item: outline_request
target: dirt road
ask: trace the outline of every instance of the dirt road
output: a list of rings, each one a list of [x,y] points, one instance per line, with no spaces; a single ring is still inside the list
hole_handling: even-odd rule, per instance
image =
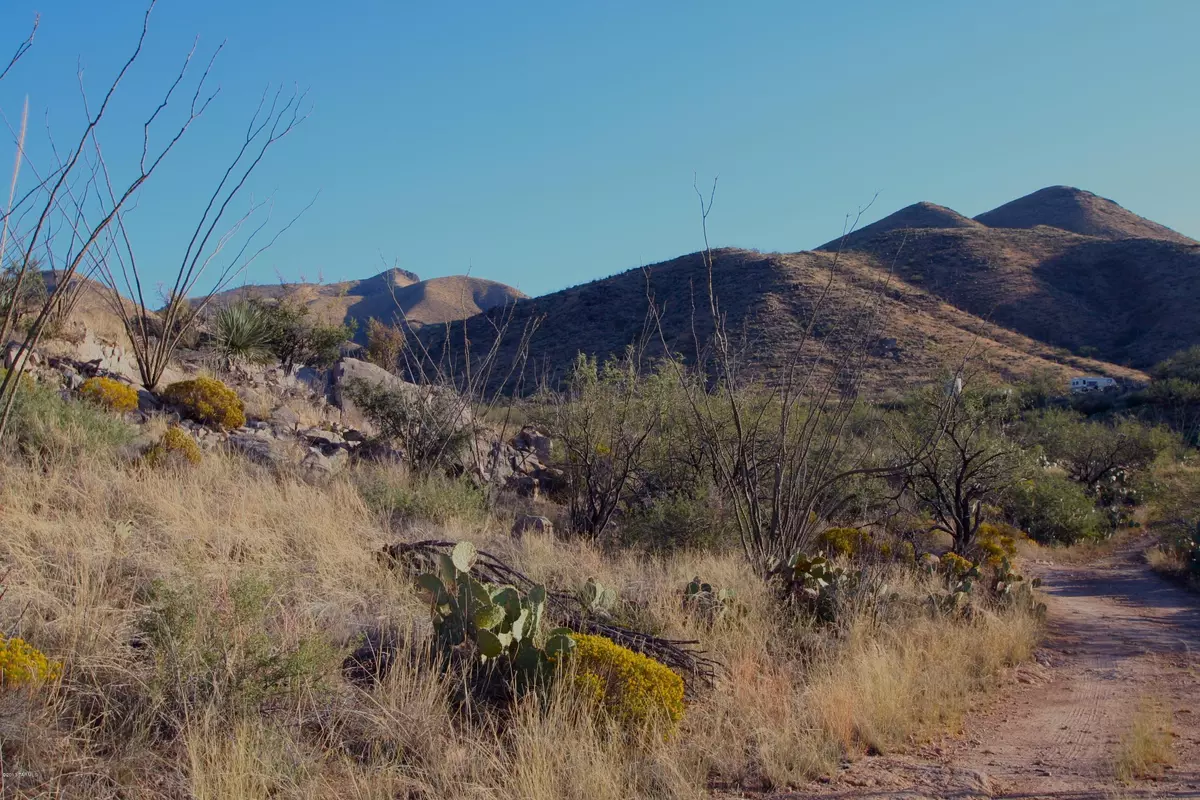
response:
[[[1034,666],[1017,670],[1017,683],[993,709],[967,720],[965,736],[912,754],[865,759],[849,767],[826,788],[814,794],[792,793],[787,798],[830,797],[888,800],[928,798],[1052,798],[1059,800],[1135,798],[1200,798],[1200,597],[1155,576],[1141,561],[1139,544],[1133,541],[1112,556],[1084,567],[1033,563],[1026,571],[1042,577],[1049,607],[1047,640]],[[1138,711],[1155,700],[1171,715],[1175,764],[1158,778],[1123,785],[1114,778],[1115,759]]]

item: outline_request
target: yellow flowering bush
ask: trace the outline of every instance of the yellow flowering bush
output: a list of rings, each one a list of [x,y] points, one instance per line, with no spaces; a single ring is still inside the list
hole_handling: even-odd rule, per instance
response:
[[[166,401],[180,407],[188,417],[201,423],[229,428],[236,428],[245,425],[246,420],[243,402],[236,392],[217,379],[205,377],[197,378],[173,383],[167,386],[162,395]]]
[[[826,530],[817,537],[817,547],[831,556],[852,557],[857,555],[870,544],[871,538],[869,534],[857,528],[847,527],[834,527]]]
[[[135,388],[119,381],[105,377],[93,377],[84,381],[78,391],[80,397],[95,403],[110,410],[122,413],[136,410],[138,406],[138,394]]]
[[[198,464],[201,459],[201,452],[199,446],[193,437],[180,427],[171,427],[163,435],[145,454],[145,460],[150,466],[154,467],[167,463],[175,463],[186,462],[190,464]]]
[[[0,634],[0,688],[13,687],[29,684],[39,684],[56,680],[61,676],[62,664],[49,659],[40,651],[19,638],[7,639]]]
[[[584,634],[574,634],[576,646],[573,652],[575,668],[575,687],[585,698],[623,724],[632,728],[640,727],[653,720],[665,720],[673,724],[680,720],[684,711],[684,683],[680,676],[664,665],[647,656],[625,648],[604,637]]]
[[[976,567],[973,563],[967,559],[953,552],[949,552],[941,557],[940,564],[949,575],[960,580],[966,577]]]
[[[983,523],[977,534],[977,545],[985,560],[990,566],[997,567],[1001,565],[1006,557],[1010,559],[1016,554],[1016,541],[1023,535],[1021,531],[1009,525],[1001,523]]]

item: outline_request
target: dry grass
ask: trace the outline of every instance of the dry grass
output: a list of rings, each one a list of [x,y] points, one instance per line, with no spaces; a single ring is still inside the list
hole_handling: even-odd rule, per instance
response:
[[[60,685],[17,701],[0,702],[0,744],[10,793],[64,797],[327,798],[694,798],[719,785],[791,785],[830,771],[842,757],[893,749],[957,726],[964,713],[989,694],[1002,667],[1027,658],[1038,634],[1035,622],[1019,614],[982,612],[969,622],[930,617],[923,604],[929,580],[899,569],[887,578],[896,599],[853,606],[837,631],[813,629],[781,615],[761,584],[735,555],[681,553],[664,560],[604,551],[588,544],[528,535],[518,543],[507,538],[508,521],[442,504],[441,519],[403,521],[362,499],[358,474],[315,485],[214,453],[195,468],[173,471],[85,458],[55,463],[0,462],[0,571],[11,567],[0,629],[19,623],[21,634],[66,665]],[[402,661],[379,686],[367,691],[344,682],[337,666],[358,632],[370,629],[428,630],[427,613],[408,586],[373,558],[380,546],[404,534],[472,539],[498,552],[541,581],[570,588],[591,577],[616,588],[635,623],[669,635],[696,637],[728,667],[713,691],[693,702],[674,736],[629,737],[601,724],[568,693],[555,694],[548,708],[521,706],[508,719],[457,709],[447,678]],[[682,612],[679,591],[694,574],[737,591],[746,615],[713,631],[698,627]],[[388,485],[397,493],[429,491],[395,474]]]
[[[1124,782],[1153,777],[1161,773],[1162,768],[1174,764],[1174,755],[1172,751],[1172,720],[1170,711],[1163,703],[1152,698],[1147,698],[1142,701],[1132,720],[1130,730],[1122,738],[1114,758],[1113,769],[1117,779]]]

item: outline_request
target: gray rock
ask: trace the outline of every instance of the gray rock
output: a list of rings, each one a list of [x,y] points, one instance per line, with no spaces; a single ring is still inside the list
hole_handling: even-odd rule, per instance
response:
[[[342,436],[335,432],[319,428],[310,428],[300,433],[303,438],[307,439],[310,444],[315,444],[323,448],[336,447],[344,445],[346,441]]]
[[[333,475],[339,472],[349,464],[349,452],[339,449],[327,454],[317,449],[310,449],[301,462],[301,466],[313,473],[321,475]]]
[[[293,430],[299,425],[300,417],[296,411],[285,405],[273,410],[270,419],[271,424],[280,429]]]
[[[519,539],[527,532],[533,531],[539,534],[549,535],[553,535],[554,531],[553,523],[547,518],[543,516],[529,515],[524,515],[516,519],[511,530],[511,534],[513,538]]]
[[[511,443],[514,448],[520,451],[535,453],[538,459],[542,461],[549,461],[551,453],[551,440],[549,436],[539,431],[534,426],[524,426],[520,432],[512,439]]]
[[[282,440],[264,438],[256,435],[243,433],[234,433],[229,436],[227,443],[232,450],[240,453],[250,460],[270,467],[283,467],[300,463],[304,456],[302,451],[294,442]]]

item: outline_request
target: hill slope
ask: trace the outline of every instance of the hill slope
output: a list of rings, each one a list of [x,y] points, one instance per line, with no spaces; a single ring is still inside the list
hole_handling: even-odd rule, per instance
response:
[[[1018,379],[1046,370],[1062,378],[1083,371],[1137,378],[1139,373],[1059,353],[1056,349],[957,309],[929,291],[892,278],[870,258],[853,253],[806,252],[791,254],[767,254],[737,249],[714,250],[713,286],[729,328],[742,343],[748,362],[767,375],[779,370],[798,354],[796,345],[815,312],[815,338],[800,355],[804,360],[834,357],[841,339],[867,318],[877,318],[869,337],[865,384],[876,395],[902,391],[916,381],[929,380],[945,364],[969,352],[982,354],[991,372],[1006,379]],[[668,349],[694,359],[697,335],[703,348],[713,326],[707,303],[707,275],[701,254],[697,253],[518,303],[506,310],[498,309],[451,326],[421,331],[429,351],[437,356],[449,350],[457,357],[464,326],[476,354],[491,344],[497,324],[509,319],[499,365],[504,371],[517,355],[517,344],[524,327],[537,322],[528,353],[535,379],[558,380],[579,351],[602,358],[621,353],[631,342],[645,341],[650,355],[664,352],[658,333],[647,321],[648,291],[661,311],[662,335]]]
[[[1183,244],[1198,244],[1195,241],[1164,226],[1134,214],[1113,201],[1073,187],[1055,186],[1042,189],[974,217],[976,221],[992,228],[1033,228],[1037,226],[1046,226],[1083,235],[1109,239],[1140,238],[1158,239]]]
[[[1200,341],[1200,243],[1128,211],[1111,201],[1072,187],[1049,187],[972,219],[933,203],[916,203],[814,251],[769,255],[733,249],[714,251],[713,286],[731,328],[744,332],[747,358],[769,374],[795,355],[795,343],[817,313],[816,339],[805,358],[828,357],[840,334],[879,312],[868,383],[878,390],[929,379],[940,365],[974,349],[986,351],[993,372],[1008,379],[1046,370],[1062,375],[1087,371],[1137,378],[1137,371]],[[693,357],[713,328],[707,311],[707,276],[699,253],[515,304],[505,355],[512,355],[518,328],[540,319],[531,343],[530,361],[551,380],[563,374],[578,351],[602,357],[620,352],[630,341],[648,340],[651,351],[664,348],[646,329],[647,296],[666,309],[662,317],[666,349]],[[490,342],[500,314],[494,312],[464,322],[472,341]],[[445,332],[430,331],[424,337],[434,353],[447,346]],[[828,283],[830,294],[819,309],[817,301]]]
[[[896,230],[846,243],[849,252],[881,269],[893,269],[897,278],[932,294],[966,312],[1043,343],[1138,368],[1145,368],[1178,350],[1200,342],[1200,246],[1159,238],[1102,238],[1043,226],[1032,228],[975,228]]]

